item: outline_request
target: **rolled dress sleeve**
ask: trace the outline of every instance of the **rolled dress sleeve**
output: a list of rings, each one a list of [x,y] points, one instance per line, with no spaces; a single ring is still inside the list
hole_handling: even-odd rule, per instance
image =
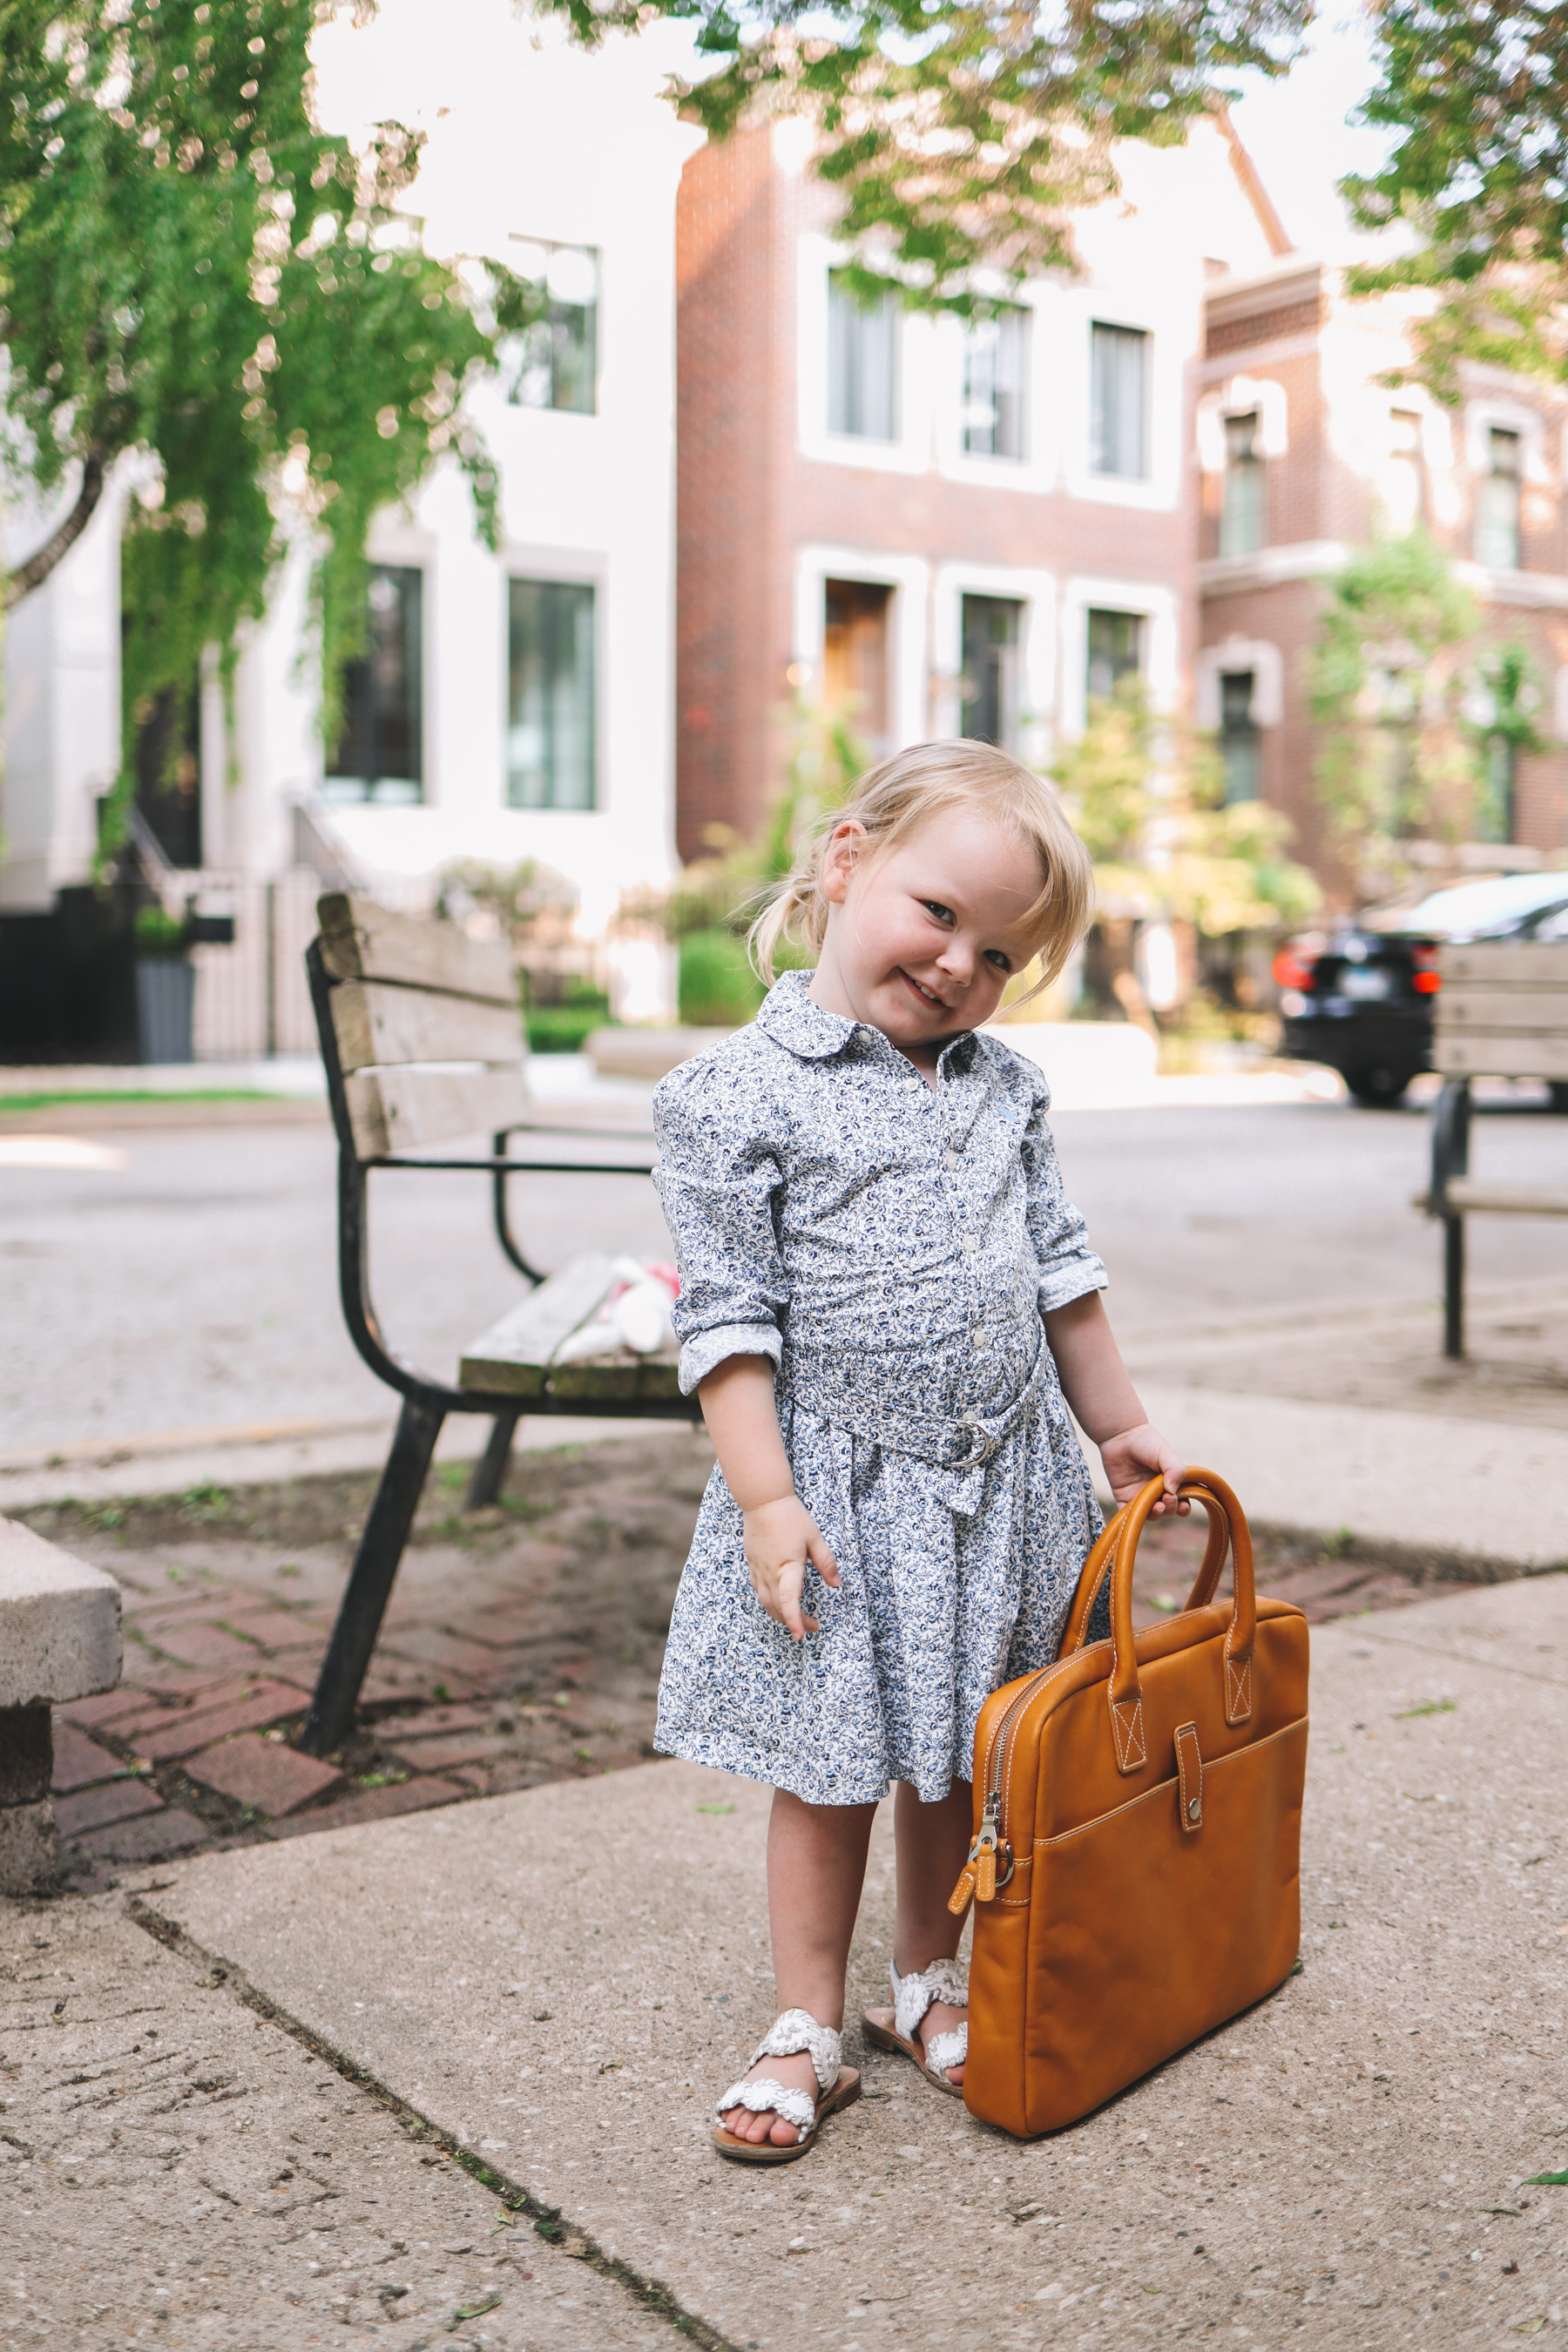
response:
[[[1085,1221],[1065,1194],[1057,1152],[1047,1121],[1049,1088],[1041,1078],[1020,1147],[1026,1183],[1026,1224],[1038,1268],[1038,1301],[1041,1314],[1050,1313],[1081,1296],[1108,1286],[1108,1276],[1101,1260],[1088,1245]]]
[[[681,1346],[678,1384],[687,1395],[727,1357],[746,1353],[764,1354],[777,1368],[782,1353],[781,1320],[789,1297],[773,1216],[783,1180],[774,1146],[758,1131],[757,1105],[747,1090],[734,1088],[728,1071],[700,1058],[668,1074],[655,1092],[653,1112],[658,1155],[655,1181],[677,1253],[681,1289],[671,1318]]]

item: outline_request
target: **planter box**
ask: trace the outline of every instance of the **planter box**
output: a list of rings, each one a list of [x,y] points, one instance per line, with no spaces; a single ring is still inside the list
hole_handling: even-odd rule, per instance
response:
[[[194,1060],[193,1028],[195,969],[186,958],[138,956],[135,968],[138,1037],[141,1061],[145,1064],[189,1064]]]

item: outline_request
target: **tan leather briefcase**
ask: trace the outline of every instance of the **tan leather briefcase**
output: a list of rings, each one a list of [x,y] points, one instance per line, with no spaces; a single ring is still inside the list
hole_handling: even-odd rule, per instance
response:
[[[1137,1543],[1162,1487],[1156,1477],[1111,1521],[1086,1562],[1056,1664],[994,1692],[978,1719],[974,1771],[975,1837],[951,1907],[975,1902],[964,2100],[973,2114],[1024,2137],[1066,2126],[1277,1987],[1292,1969],[1300,1942],[1299,1847],[1307,1738],[1308,1626],[1299,1608],[1256,1596],[1247,1522],[1230,1487],[1208,1470],[1192,1469],[1182,1490],[1209,1512],[1206,1554],[1183,1613],[1132,1633],[1131,1585]],[[1111,1638],[1084,1646],[1090,1608],[1105,1573],[1111,1578]],[[1228,1549],[1233,1562],[1233,1600],[1214,1598]]]

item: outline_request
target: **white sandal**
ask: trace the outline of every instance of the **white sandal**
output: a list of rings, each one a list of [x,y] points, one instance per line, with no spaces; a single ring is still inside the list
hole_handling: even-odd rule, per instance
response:
[[[838,2032],[822,2025],[803,2009],[783,2012],[752,2054],[747,2072],[763,2057],[810,2053],[821,2095],[814,2102],[805,2091],[787,2086],[770,2077],[735,2083],[716,2105],[713,2141],[722,2155],[740,2161],[773,2165],[796,2159],[809,2150],[826,2115],[859,2097],[860,2079],[858,2071],[841,2065],[842,2038]],[[797,2128],[801,2137],[792,2145],[742,2139],[723,2127],[721,2117],[739,2106],[758,2114],[772,2113]]]
[[[915,2037],[920,2026],[933,2003],[939,2001],[957,2007],[967,2007],[967,1992],[953,1959],[941,1957],[924,1970],[900,1977],[895,1966],[889,1970],[894,2004],[893,2009],[868,2009],[862,2014],[866,2036],[879,2047],[901,2053],[913,2060],[934,2086],[952,2095],[963,2097],[963,2084],[949,2080],[948,2069],[965,2063],[967,2054],[967,2021],[958,2029],[935,2035],[925,2048]]]

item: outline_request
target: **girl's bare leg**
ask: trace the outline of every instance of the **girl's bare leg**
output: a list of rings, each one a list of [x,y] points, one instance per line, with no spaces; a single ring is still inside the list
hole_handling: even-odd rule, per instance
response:
[[[784,1790],[774,1791],[769,1831],[768,1853],[769,1911],[778,2011],[804,2008],[821,2024],[842,2030],[847,1962],[862,1887],[874,1805],[814,1806]],[[735,2108],[721,2119],[735,2137],[791,2146],[800,2136],[795,2126],[771,2114]],[[793,2057],[763,2059],[751,2072],[804,2090],[815,2100],[820,2093],[812,2059],[805,2053]]]
[[[945,1798],[923,1804],[911,1784],[899,1783],[895,1794],[897,1881],[894,1961],[900,1976],[926,1969],[937,1958],[955,1956],[964,1923],[947,1909],[948,1900],[967,1857],[972,1833],[972,1789],[968,1782],[954,1782]],[[955,2030],[963,2022],[964,2011],[938,2001],[931,2006],[915,2037],[925,2046],[939,2033]],[[961,2065],[947,2069],[949,2080],[962,2082],[964,2071]]]

